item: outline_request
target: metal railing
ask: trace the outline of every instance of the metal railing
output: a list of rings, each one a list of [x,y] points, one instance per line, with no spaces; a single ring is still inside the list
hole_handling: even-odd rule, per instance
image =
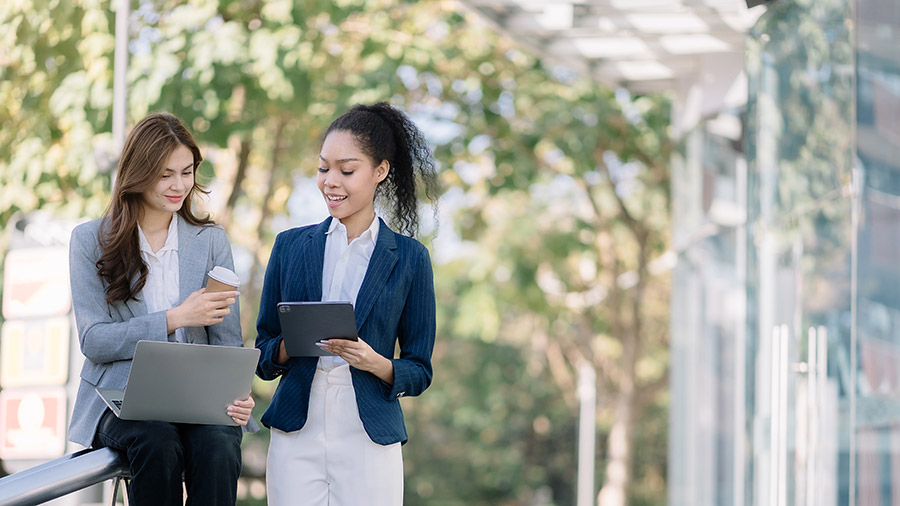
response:
[[[108,448],[88,449],[64,456],[34,467],[0,478],[0,506],[30,506],[52,500],[107,480],[115,480],[112,499],[114,503],[118,488],[119,479],[129,477],[128,465],[123,455]]]

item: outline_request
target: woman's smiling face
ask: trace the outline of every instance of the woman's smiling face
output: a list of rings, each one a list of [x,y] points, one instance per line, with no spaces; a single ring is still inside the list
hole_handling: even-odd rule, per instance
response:
[[[323,143],[320,154],[320,162],[316,182],[329,210],[330,215],[339,220],[350,229],[352,224],[368,226],[374,217],[374,197],[377,186],[388,174],[389,166],[387,161],[380,161],[377,165],[361,150],[352,134],[346,131],[335,130],[328,134]]]
[[[145,211],[174,213],[180,210],[185,200],[189,196],[194,184],[194,161],[192,152],[183,145],[179,145],[170,155],[167,160],[162,174],[156,184],[142,194],[142,201]]]

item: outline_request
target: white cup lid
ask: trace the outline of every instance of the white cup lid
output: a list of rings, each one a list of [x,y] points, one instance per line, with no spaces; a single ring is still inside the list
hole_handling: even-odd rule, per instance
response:
[[[237,288],[240,284],[239,278],[234,272],[227,268],[220,266],[215,266],[208,274],[209,277],[217,281]]]

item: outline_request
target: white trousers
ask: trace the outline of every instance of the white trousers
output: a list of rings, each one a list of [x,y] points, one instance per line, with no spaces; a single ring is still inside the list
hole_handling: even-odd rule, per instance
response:
[[[307,423],[301,430],[288,433],[273,428],[268,452],[266,473],[268,504],[272,506],[398,506],[403,504],[403,463],[400,443],[384,446],[374,443],[366,433],[359,416],[349,366],[345,364],[328,371],[317,369],[312,386]]]

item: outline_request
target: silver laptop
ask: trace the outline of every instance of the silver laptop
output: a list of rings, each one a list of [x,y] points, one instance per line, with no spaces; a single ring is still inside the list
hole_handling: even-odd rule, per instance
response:
[[[258,362],[259,349],[250,348],[152,341],[138,341],[125,389],[96,388],[97,392],[117,417],[128,420],[149,420],[182,423],[237,425],[225,410],[234,400],[247,397],[251,389],[252,378]]]

